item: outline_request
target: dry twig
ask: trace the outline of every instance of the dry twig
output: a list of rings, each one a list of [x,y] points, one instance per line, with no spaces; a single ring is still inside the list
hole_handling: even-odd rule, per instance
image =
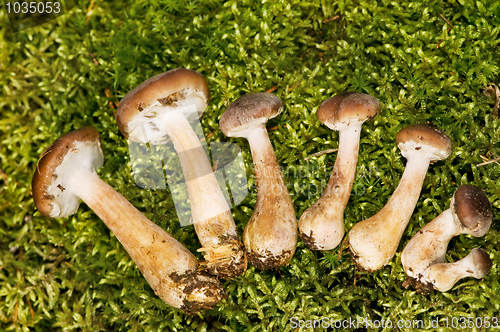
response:
[[[279,87],[277,86],[275,86],[265,91],[266,93],[270,93],[274,91]]]
[[[329,149],[327,150],[321,151],[313,154],[309,156],[304,158],[305,161],[309,160],[309,159],[314,157],[318,157],[325,154],[336,152],[339,149]]]
[[[498,163],[498,160],[500,160],[500,157],[494,158],[496,159],[489,160],[485,157],[481,155],[480,156],[484,162],[479,164],[476,164],[476,167],[483,166],[488,164],[495,163],[499,165],[500,165],[500,163]]]
[[[453,27],[452,23],[445,18],[442,14],[440,14],[441,18],[450,26],[447,31],[448,32],[452,29],[450,28],[454,28]]]
[[[327,23],[333,21],[334,21],[340,18],[340,17],[341,16],[337,15],[333,17],[325,20],[324,19],[323,23]]]

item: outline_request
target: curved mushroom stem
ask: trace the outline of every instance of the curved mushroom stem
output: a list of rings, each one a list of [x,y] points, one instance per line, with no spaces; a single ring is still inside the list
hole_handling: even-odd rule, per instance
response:
[[[491,225],[492,220],[491,205],[485,193],[477,187],[470,185],[462,185],[455,192],[451,200],[450,207],[420,230],[408,243],[405,247],[401,255],[401,259],[404,270],[408,276],[419,281],[423,274],[425,269],[434,264],[444,262],[447,246],[452,237],[462,234],[468,234],[477,237],[484,236],[488,231]]]
[[[299,228],[301,237],[306,245],[313,250],[330,250],[335,248],[342,240],[345,233],[344,224],[344,211],[350,196],[354,181],[359,150],[359,145],[362,122],[357,122],[346,127],[339,131],[339,147],[337,157],[328,184],[319,200],[317,201],[303,213],[299,221]]]
[[[407,244],[402,252],[401,257],[403,268],[408,276],[416,279],[420,278],[425,270],[431,265],[444,262],[448,244],[453,237],[461,233],[453,220],[453,214],[451,209],[447,209],[420,230]]]
[[[445,292],[451,289],[455,284],[459,280],[466,277],[473,277],[477,279],[484,278],[489,272],[492,266],[492,262],[487,252],[479,248],[474,248],[466,257],[454,263],[443,263],[431,265],[424,273],[424,274],[420,282],[430,284],[438,291]]]
[[[72,193],[82,199],[101,219],[113,233],[127,251],[157,295],[169,305],[182,309],[188,312],[195,312],[203,309],[212,308],[223,298],[223,291],[219,282],[214,278],[197,272],[197,260],[184,246],[162,229],[147,218],[122,196],[93,172],[84,170],[75,170],[69,178],[65,180]]]
[[[359,268],[369,271],[375,271],[386,265],[396,252],[403,233],[406,228],[418,200],[423,183],[430,161],[430,160],[417,154],[408,153],[407,158],[407,165],[397,188],[385,206],[375,215],[354,225],[349,234],[349,243],[352,256],[355,263]]]
[[[247,133],[246,137],[249,142],[255,169],[257,185],[257,199],[254,211],[244,230],[243,238],[251,263],[257,268],[263,270],[276,268],[289,262],[295,252],[297,240],[297,225],[294,207],[277,161],[265,126],[261,125]]]
[[[237,276],[245,273],[247,263],[242,244],[239,240],[235,224],[230,209],[214,174],[207,156],[197,137],[186,118],[181,112],[173,111],[161,116],[163,124],[168,133],[178,154],[183,172],[186,180],[186,184],[190,200],[194,227],[202,246],[199,250],[204,253],[206,267],[209,272],[224,278]]]

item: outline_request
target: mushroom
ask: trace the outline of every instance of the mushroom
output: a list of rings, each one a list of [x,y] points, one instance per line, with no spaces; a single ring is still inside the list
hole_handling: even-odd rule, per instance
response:
[[[466,257],[454,263],[440,263],[432,265],[425,270],[420,281],[427,289],[432,288],[441,292],[445,292],[451,289],[455,284],[459,280],[466,277],[473,277],[477,279],[482,279],[488,274],[492,266],[492,261],[485,250],[478,248],[474,248]]]
[[[59,138],[43,153],[38,163],[32,182],[32,191],[35,204],[43,215],[55,218],[67,217],[77,211],[81,199],[94,211],[114,234],[127,251],[157,295],[169,305],[191,312],[212,308],[223,298],[224,293],[220,282],[213,276],[197,271],[198,263],[194,255],[169,234],[148,219],[121,195],[99,178],[95,170],[103,165],[103,155],[100,145],[99,134],[93,127],[83,127]]]
[[[480,189],[472,185],[462,185],[456,191],[451,199],[450,208],[446,210],[420,230],[407,244],[401,254],[401,261],[406,274],[410,277],[419,280],[422,276],[423,272],[431,265],[444,262],[448,244],[453,237],[462,234],[468,234],[477,237],[483,237],[488,231],[492,222],[492,214],[491,205],[485,193]]]
[[[281,113],[284,106],[278,97],[269,93],[246,94],[239,98],[230,105],[221,117],[220,122],[220,128],[225,135],[231,137],[245,137],[249,143],[254,163],[257,186],[257,199],[254,211],[244,230],[243,239],[249,259],[254,267],[263,270],[274,269],[286,264],[291,260],[296,249],[297,237],[297,223],[293,204],[272,147],[265,125],[267,121]]]
[[[375,215],[354,225],[348,236],[351,255],[356,265],[363,270],[375,271],[385,266],[394,255],[396,251],[403,233],[416,206],[426,173],[430,162],[445,159],[450,155],[452,147],[449,139],[442,131],[431,125],[423,124],[409,126],[399,131],[396,138],[396,142],[402,154],[407,160],[406,167],[398,186],[385,206]]]
[[[349,199],[355,176],[359,147],[361,128],[363,123],[377,115],[380,111],[380,102],[375,98],[364,93],[348,92],[330,98],[323,102],[318,109],[317,114],[318,119],[329,128],[339,132],[339,147],[336,161],[327,186],[319,199],[303,213],[298,223],[301,238],[308,247],[313,250],[329,250],[335,248],[341,241],[345,233],[343,216],[345,208]]]
[[[166,144],[168,135],[173,142],[175,150],[177,151],[186,182],[187,191],[190,199],[193,222],[195,230],[202,246],[199,251],[203,252],[206,261],[204,264],[209,272],[220,277],[227,278],[244,274],[247,265],[243,246],[237,234],[236,226],[227,202],[214,174],[209,160],[198,138],[190,125],[189,120],[199,118],[206,109],[209,97],[209,90],[205,78],[196,71],[179,68],[155,76],[145,81],[126,95],[120,102],[116,116],[118,126],[123,135],[131,141],[155,144]]]

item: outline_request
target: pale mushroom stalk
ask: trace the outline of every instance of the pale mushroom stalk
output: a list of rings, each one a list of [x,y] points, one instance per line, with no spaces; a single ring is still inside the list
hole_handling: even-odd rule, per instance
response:
[[[451,210],[447,209],[418,232],[408,243],[405,247],[401,255],[401,259],[403,268],[408,276],[412,278],[419,279],[422,275],[423,271],[433,264],[444,262],[447,248],[449,242],[453,237],[457,235],[456,230],[452,223],[450,228],[450,222],[453,218]]]
[[[299,221],[299,227],[302,238],[308,247],[314,250],[330,250],[335,248],[342,241],[345,231],[343,219],[344,211],[349,199],[355,177],[359,148],[360,133],[362,123],[353,125],[339,131],[339,146],[336,161],[329,180],[319,200],[317,201],[303,213]]]
[[[196,311],[200,308],[190,308],[187,303],[205,302],[202,297],[208,297],[202,292],[213,292],[209,287],[197,289],[194,293],[184,295],[172,275],[182,277],[177,268],[195,273],[198,263],[195,257],[181,244],[157,225],[148,219],[120,194],[98,177],[95,173],[75,171],[67,181],[67,188],[71,188],[72,193],[82,199],[97,215],[106,225],[124,247],[156,294],[165,302],[177,308],[182,308],[188,311]],[[210,279],[202,276],[200,281],[210,281]],[[206,303],[210,308],[212,303]],[[185,277],[190,277],[188,272]]]
[[[421,281],[424,284],[430,285],[435,289],[441,292],[445,292],[451,289],[459,279],[469,277],[473,277],[477,279],[482,279],[488,274],[492,266],[492,262],[489,256],[485,250],[478,248],[474,248],[465,258],[453,263],[441,263],[432,265],[424,271]]]
[[[419,281],[423,274],[424,270],[431,265],[444,262],[448,244],[453,237],[462,234],[468,234],[477,237],[484,236],[488,231],[492,222],[492,216],[491,205],[485,193],[479,188],[472,185],[462,185],[456,191],[451,199],[450,208],[446,210],[422,228],[406,245],[401,255],[401,260],[403,268],[408,276]]]
[[[231,255],[232,241],[237,239],[237,233],[230,209],[213,172],[209,161],[199,140],[184,115],[176,112],[171,112],[163,115],[165,121],[160,122],[168,132],[177,152],[185,178],[192,209],[193,224],[202,246],[207,260],[212,263],[220,262]],[[228,238],[221,238],[221,234],[225,234]],[[229,242],[225,245],[220,244],[225,241]]]
[[[318,119],[329,128],[339,132],[339,146],[336,160],[329,181],[320,198],[304,212],[299,220],[300,235],[305,244],[312,250],[331,250],[338,246],[345,234],[344,221],[344,211],[349,199],[354,181],[358,158],[361,128],[364,122],[376,116],[380,111],[380,102],[375,98],[367,94],[354,92],[347,92],[330,98],[324,101],[318,109],[317,114]]]
[[[50,217],[66,217],[76,212],[81,199],[96,213],[122,244],[156,294],[169,305],[191,312],[213,307],[223,298],[223,291],[217,279],[197,271],[198,261],[184,246],[162,229],[147,218],[110,186],[99,178],[94,170],[103,164],[103,157],[99,141],[99,135],[93,127],[84,127],[63,136],[47,149],[38,164],[33,180],[33,195],[37,206],[41,213]]]
[[[292,201],[275,156],[265,125],[268,120],[280,114],[283,108],[283,104],[279,98],[269,93],[246,94],[239,98],[230,105],[221,117],[219,124],[222,131],[228,137],[245,137],[249,142],[254,163],[257,182],[257,202],[253,213],[244,230],[243,239],[250,261],[256,268],[264,270],[277,268],[288,263],[295,252],[297,240],[297,224],[295,212]]]
[[[451,143],[445,134],[431,126],[425,125],[408,126],[398,133],[397,141],[403,155],[407,160],[406,168],[396,189],[386,205],[375,215],[354,225],[349,234],[349,243],[351,254],[355,263],[359,268],[369,271],[375,271],[386,265],[396,252],[403,233],[406,228],[418,200],[430,161],[444,159],[451,153]]]
[[[124,136],[133,141],[156,144],[165,144],[169,136],[179,157],[189,196],[194,227],[202,247],[198,250],[203,252],[205,260],[203,264],[208,272],[223,278],[235,277],[244,273],[247,264],[243,246],[239,239],[233,218],[227,202],[214,174],[209,160],[188,120],[199,117],[207,107],[209,92],[207,83],[203,76],[195,71],[179,68],[155,76],[147,80],[126,95],[120,103],[117,113],[117,123]]]
[[[266,129],[263,125],[254,129],[244,136],[248,140],[250,147],[254,164],[257,186],[257,199],[254,212],[245,229],[243,239],[246,248],[249,253],[249,258],[254,266],[260,269],[275,268],[290,260],[295,251],[297,239],[297,226],[294,213],[292,217],[293,205],[286,184],[283,178],[281,169],[278,163]],[[257,221],[260,218],[269,218],[268,220],[283,218],[281,222],[272,222],[266,223]],[[264,255],[268,250],[270,257]]]
[[[406,228],[418,200],[429,164],[429,160],[417,155],[416,157],[407,156],[408,160],[406,167],[399,184],[397,188],[387,203],[377,214],[370,218],[356,224],[351,230],[349,234],[349,242],[352,253],[358,266],[368,271],[375,271],[386,265],[396,252],[399,244],[399,241]],[[383,227],[377,227],[377,226],[383,223]]]

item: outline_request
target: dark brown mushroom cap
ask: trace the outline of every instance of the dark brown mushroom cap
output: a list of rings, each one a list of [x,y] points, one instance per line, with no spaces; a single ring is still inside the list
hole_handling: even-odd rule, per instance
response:
[[[418,151],[422,152],[428,156],[430,160],[442,160],[447,158],[451,154],[452,148],[451,142],[448,136],[442,131],[433,125],[427,124],[419,124],[406,127],[399,131],[396,137],[396,141],[398,146],[405,157],[407,152]]]
[[[103,155],[100,146],[100,136],[98,131],[92,127],[87,126],[65,134],[59,138],[42,153],[32,180],[32,194],[36,206],[43,215],[51,217],[59,217],[57,212],[60,211],[56,197],[47,190],[58,185],[56,181],[61,181],[62,176],[56,175],[56,170],[61,164],[68,153],[75,150],[77,142],[95,144],[98,153],[92,156],[93,160],[83,160],[81,164],[89,163],[97,168],[102,166],[103,162]],[[77,202],[76,207],[69,208],[69,210],[76,209],[79,203],[79,199],[74,199]],[[60,183],[61,188],[60,191],[64,193],[64,189]]]
[[[467,230],[467,234],[473,235],[477,237],[484,236],[488,231],[492,222],[492,212],[491,205],[485,193],[478,187],[471,185],[463,185],[458,188],[453,197],[451,207],[454,213],[457,217],[463,228]]]
[[[200,93],[205,99],[207,104],[210,96],[207,82],[203,75],[193,70],[182,68],[178,68],[154,76],[148,79],[132,90],[120,101],[116,116],[117,125],[124,136],[128,138],[129,132],[128,124],[146,108],[156,103],[168,106],[176,103],[184,99],[193,93]],[[204,110],[198,110],[198,115],[201,116]]]
[[[219,124],[221,130],[226,136],[233,137],[240,137],[240,133],[246,130],[265,123],[270,119],[280,114],[283,109],[283,105],[280,99],[272,93],[255,93],[253,94],[247,94],[242,96],[232,103],[226,110],[221,117]]]
[[[475,266],[474,277],[478,278],[482,278],[486,276],[489,272],[491,269],[492,265],[492,261],[489,255],[484,249],[479,248],[475,248],[471,250],[471,252],[472,258]]]
[[[348,125],[352,122],[364,122],[376,116],[380,112],[381,108],[380,102],[374,97],[367,94],[355,92],[347,92],[332,97],[324,101],[319,107],[317,113],[317,119],[331,129],[336,130],[338,126],[344,124]]]

